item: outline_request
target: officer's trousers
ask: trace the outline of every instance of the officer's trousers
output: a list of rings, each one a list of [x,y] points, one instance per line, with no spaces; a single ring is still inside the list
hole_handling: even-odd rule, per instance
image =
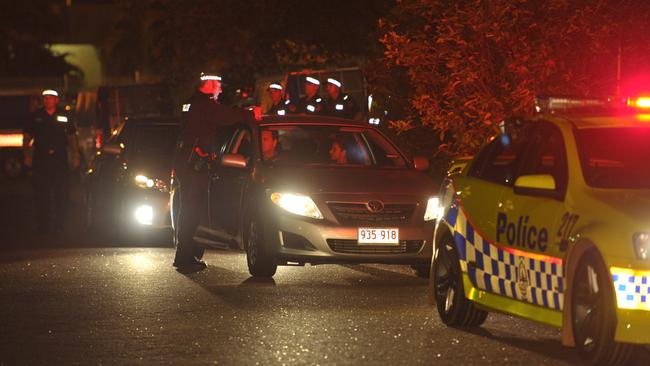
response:
[[[192,171],[187,171],[175,177],[179,184],[178,188],[179,198],[178,227],[176,235],[176,253],[174,263],[179,264],[192,260],[194,258],[200,259],[203,254],[203,247],[197,244],[193,238],[200,221],[202,215],[207,213],[208,205],[208,178],[206,173],[200,173]]]
[[[35,166],[32,172],[32,182],[37,223],[37,228],[42,231],[57,230],[63,230],[66,207],[68,199],[67,172],[67,167],[45,166],[37,167]]]

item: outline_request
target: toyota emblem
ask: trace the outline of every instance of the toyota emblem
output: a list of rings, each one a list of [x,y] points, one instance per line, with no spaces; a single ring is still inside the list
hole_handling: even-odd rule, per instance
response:
[[[384,207],[384,206],[383,202],[376,200],[372,200],[367,203],[366,206],[370,212],[375,213],[377,213],[383,211]]]

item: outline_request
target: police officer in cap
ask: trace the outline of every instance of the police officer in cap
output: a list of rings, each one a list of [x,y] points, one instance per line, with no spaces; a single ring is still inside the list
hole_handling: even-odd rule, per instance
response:
[[[173,266],[182,271],[195,271],[203,269],[207,266],[201,259],[203,255],[204,248],[195,242],[193,238],[202,214],[207,212],[207,199],[208,183],[207,162],[212,157],[216,156],[217,150],[225,139],[228,126],[251,119],[251,112],[226,106],[218,102],[218,97],[221,92],[221,77],[215,74],[202,73],[200,79],[200,85],[196,93],[182,106],[183,116],[183,123],[178,145],[173,164],[176,189],[175,194],[179,193],[179,210],[177,220],[175,236],[176,252]]]
[[[356,103],[350,95],[341,92],[342,83],[338,80],[333,78],[327,78],[326,90],[328,94],[328,99],[325,104],[325,110],[328,115],[336,117],[351,119],[361,119],[361,114]]]
[[[44,233],[52,230],[60,232],[64,230],[64,218],[68,195],[67,177],[70,164],[74,168],[79,167],[79,150],[76,138],[76,130],[68,115],[58,107],[59,97],[57,91],[50,89],[42,91],[43,107],[33,113],[28,123],[24,126],[23,137],[24,162],[27,167],[32,167],[32,179],[37,219],[37,231]]]
[[[320,115],[324,114],[324,100],[319,96],[320,81],[313,77],[307,76],[305,80],[305,95],[299,101],[297,105],[290,104],[288,108],[291,113],[302,114],[313,114]]]
[[[286,115],[285,102],[283,101],[284,93],[283,93],[284,89],[280,83],[274,82],[268,86],[268,92],[272,102],[271,106],[263,114],[272,115]]]

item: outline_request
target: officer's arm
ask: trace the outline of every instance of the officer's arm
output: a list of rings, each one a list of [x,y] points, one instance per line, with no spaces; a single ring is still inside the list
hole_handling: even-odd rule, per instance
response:
[[[30,144],[33,138],[31,134],[26,131],[23,132],[23,137],[22,146],[24,157],[24,162],[25,166],[30,167],[31,167],[32,163],[32,149]]]

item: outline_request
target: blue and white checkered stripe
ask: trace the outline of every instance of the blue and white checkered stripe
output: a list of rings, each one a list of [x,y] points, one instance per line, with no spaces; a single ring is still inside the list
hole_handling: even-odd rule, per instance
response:
[[[650,310],[650,272],[643,270],[644,274],[640,273],[633,274],[627,273],[627,271],[616,268],[612,268],[612,277],[617,298],[618,307],[622,308]]]
[[[468,221],[461,209],[454,202],[447,212],[445,219],[454,229],[454,239],[458,252],[462,270],[467,273],[474,286],[486,291],[557,310],[562,310],[564,299],[565,277],[562,264],[550,262],[512,253],[497,246],[480,236]]]

